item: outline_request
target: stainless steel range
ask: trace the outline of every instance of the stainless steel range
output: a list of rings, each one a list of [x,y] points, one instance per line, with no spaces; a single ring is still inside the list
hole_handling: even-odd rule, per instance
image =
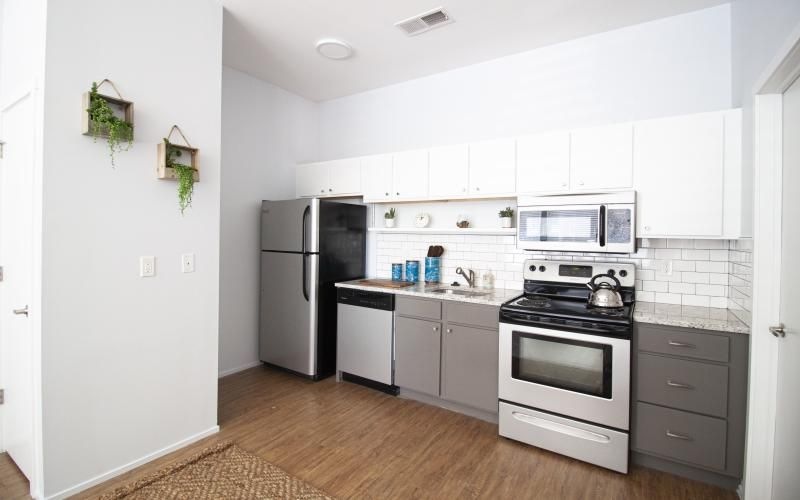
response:
[[[502,305],[500,311],[499,378],[499,431],[500,435],[624,473],[628,471],[628,443],[630,403],[630,347],[634,301],[635,268],[632,264],[527,260],[524,272],[524,294]]]

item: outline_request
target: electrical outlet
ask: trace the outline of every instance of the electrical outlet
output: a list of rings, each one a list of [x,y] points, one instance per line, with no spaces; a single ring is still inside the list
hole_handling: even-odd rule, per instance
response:
[[[155,256],[140,256],[140,277],[155,277]]]
[[[672,275],[672,260],[662,260],[657,262],[657,272],[666,276]]]
[[[181,259],[181,269],[183,273],[193,273],[195,270],[194,253],[185,253],[187,254],[182,254]]]

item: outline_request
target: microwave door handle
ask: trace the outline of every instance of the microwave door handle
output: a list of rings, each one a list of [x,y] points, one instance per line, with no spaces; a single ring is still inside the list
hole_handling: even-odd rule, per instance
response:
[[[599,229],[598,234],[599,246],[602,248],[606,246],[606,226],[607,222],[606,211],[606,205],[601,205],[599,209]]]

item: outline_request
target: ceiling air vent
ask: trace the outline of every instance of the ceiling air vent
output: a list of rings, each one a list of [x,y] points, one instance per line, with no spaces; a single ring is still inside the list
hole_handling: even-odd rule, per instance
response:
[[[395,26],[399,28],[410,36],[417,35],[428,31],[434,28],[453,22],[453,20],[441,7],[436,9],[429,11],[395,23]]]

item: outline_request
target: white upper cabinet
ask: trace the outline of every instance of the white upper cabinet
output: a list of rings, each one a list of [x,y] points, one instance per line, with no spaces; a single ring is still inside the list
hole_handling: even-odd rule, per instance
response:
[[[348,158],[327,162],[329,170],[328,174],[329,180],[328,194],[335,195],[360,195],[362,191],[361,188],[361,161],[357,158]]]
[[[313,197],[355,195],[361,195],[361,183],[360,162],[356,157],[345,159],[296,165],[296,196],[301,197]]]
[[[576,191],[611,189],[622,189],[632,187],[632,176],[633,140],[632,123],[605,126],[571,131],[570,158],[570,184],[571,190]]]
[[[516,139],[500,139],[469,144],[469,194],[478,196],[502,194],[514,194],[516,189]]]
[[[296,170],[296,193],[297,197],[317,197],[325,195],[328,185],[328,180],[329,170],[325,163],[310,163],[297,165]]]
[[[360,158],[361,167],[362,185],[362,189],[364,201],[371,202],[384,202],[393,200],[393,179],[392,154],[380,154]]]
[[[644,121],[635,123],[634,144],[634,175],[637,194],[637,236],[642,237],[672,236],[677,237],[721,237],[723,230],[724,143],[724,115],[720,113],[704,113],[692,115]]]
[[[469,148],[467,144],[439,147],[429,149],[429,197],[434,198],[444,199],[462,197],[468,195],[469,165]]]
[[[517,176],[516,191],[521,194],[538,193],[549,193],[564,192],[569,190],[570,169],[570,135],[568,131],[545,133],[517,138]]]
[[[429,170],[428,159],[428,149],[395,153],[393,157],[393,184],[392,197],[397,200],[426,198],[428,195]]]

